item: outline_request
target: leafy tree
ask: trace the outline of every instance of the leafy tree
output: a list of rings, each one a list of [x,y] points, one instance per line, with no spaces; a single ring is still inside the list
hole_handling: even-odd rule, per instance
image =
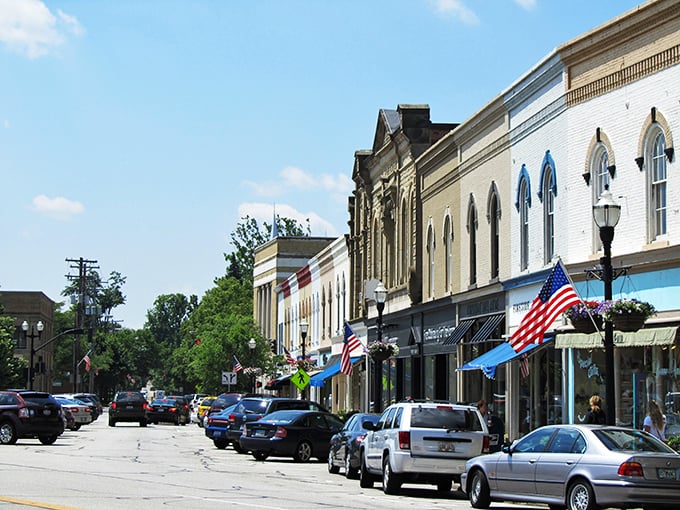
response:
[[[227,263],[227,275],[242,281],[247,281],[252,284],[254,260],[254,252],[257,247],[265,243],[271,238],[272,226],[265,222],[260,226],[255,218],[245,215],[237,225],[235,230],[230,236],[234,251],[224,255]],[[300,237],[305,235],[304,229],[295,219],[277,217],[276,224],[279,235],[286,237]],[[307,235],[311,234],[307,228]]]
[[[91,303],[97,304],[100,308],[99,312],[105,316],[111,316],[112,309],[125,303],[127,297],[121,292],[127,278],[116,271],[112,271],[106,281],[102,281],[101,277],[98,271],[88,268],[84,284],[84,293]],[[66,286],[62,292],[63,296],[81,295],[80,280],[74,279]]]
[[[15,356],[15,347],[12,335],[15,327],[14,325],[15,321],[14,317],[4,316],[0,316],[0,388],[25,387],[24,375],[24,371],[28,366],[28,362],[23,358]],[[0,314],[2,310],[0,306]]]

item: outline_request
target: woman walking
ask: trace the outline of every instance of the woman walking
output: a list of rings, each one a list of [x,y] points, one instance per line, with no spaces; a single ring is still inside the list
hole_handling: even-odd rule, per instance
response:
[[[648,413],[643,422],[643,430],[651,434],[661,441],[665,442],[666,440],[665,436],[666,420],[666,416],[663,414],[659,405],[655,400],[650,400],[648,407]]]

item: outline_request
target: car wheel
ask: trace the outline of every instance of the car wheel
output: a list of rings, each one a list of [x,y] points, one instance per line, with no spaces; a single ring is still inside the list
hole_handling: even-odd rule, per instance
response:
[[[113,427],[115,427],[116,421],[110,417],[109,416],[108,425],[108,426]]]
[[[0,444],[10,445],[15,444],[18,438],[15,426],[11,422],[7,421],[0,424]]]
[[[593,491],[589,483],[582,479],[578,479],[570,485],[567,494],[567,510],[594,510],[596,507]]]
[[[445,479],[443,480],[439,480],[437,483],[437,491],[442,493],[451,491],[453,485],[453,481],[450,479]]]
[[[351,456],[348,452],[345,457],[344,465],[345,471],[345,477],[348,479],[358,479],[359,470],[352,467],[351,462]]]
[[[220,439],[214,439],[213,441],[216,448],[221,449],[226,449],[229,443],[228,441]]]
[[[247,450],[243,449],[238,441],[235,441],[233,444],[234,449],[237,453],[241,454],[245,454],[248,453]]]
[[[368,471],[366,467],[365,462],[363,458],[363,454],[362,453],[359,481],[360,479],[360,488],[372,488],[374,484],[374,480],[372,475]]]
[[[389,460],[389,457],[386,457],[383,462],[383,491],[385,494],[394,495],[399,493],[401,486],[401,481],[399,476],[393,473]]]
[[[266,460],[268,458],[268,454],[264,452],[260,451],[256,452],[252,452],[252,456],[256,459],[254,460],[262,461]]]
[[[39,436],[39,439],[42,444],[46,445],[50,445],[54,443],[57,439],[58,435],[57,434],[53,434],[51,435],[47,435]]]
[[[304,441],[298,444],[293,457],[296,462],[307,462],[311,459],[312,455],[312,446],[308,441]]]
[[[139,422],[140,427],[146,427],[147,425],[147,421],[148,420],[144,419]]]
[[[490,491],[487,479],[481,470],[475,470],[472,474],[468,493],[471,506],[478,509],[487,509],[490,505]]]
[[[76,431],[80,430],[81,426],[81,424],[79,423],[75,423],[71,428],[72,431]]]
[[[339,473],[339,467],[334,465],[332,452],[329,452],[328,458],[327,460],[328,472],[331,474],[335,474]]]

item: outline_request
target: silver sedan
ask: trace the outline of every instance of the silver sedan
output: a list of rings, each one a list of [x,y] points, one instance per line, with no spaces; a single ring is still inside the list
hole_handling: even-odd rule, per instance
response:
[[[664,508],[676,508],[680,499],[680,454],[645,432],[628,428],[591,425],[552,425],[536,429],[511,445],[504,446],[501,452],[475,457],[467,462],[465,472],[461,478],[461,489],[466,492],[473,508],[489,508],[491,501],[510,501],[548,504],[551,509],[590,510],[603,507],[659,509]]]

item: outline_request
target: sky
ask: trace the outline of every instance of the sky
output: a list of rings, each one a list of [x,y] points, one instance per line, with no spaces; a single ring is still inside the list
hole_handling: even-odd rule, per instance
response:
[[[428,104],[432,122],[464,122],[560,45],[642,3],[636,0],[63,0],[0,0],[0,290],[42,291],[54,301],[62,301],[68,275],[78,275],[67,259],[91,259],[104,279],[114,270],[126,277],[126,303],[113,310],[114,319],[129,328],[142,328],[157,296],[176,293],[202,297],[226,271],[224,254],[232,251],[230,235],[245,215],[270,223],[274,215],[296,219],[315,236],[335,237],[348,232],[347,201],[354,187],[351,177],[355,151],[371,148],[380,109],[396,109],[399,104]]]

